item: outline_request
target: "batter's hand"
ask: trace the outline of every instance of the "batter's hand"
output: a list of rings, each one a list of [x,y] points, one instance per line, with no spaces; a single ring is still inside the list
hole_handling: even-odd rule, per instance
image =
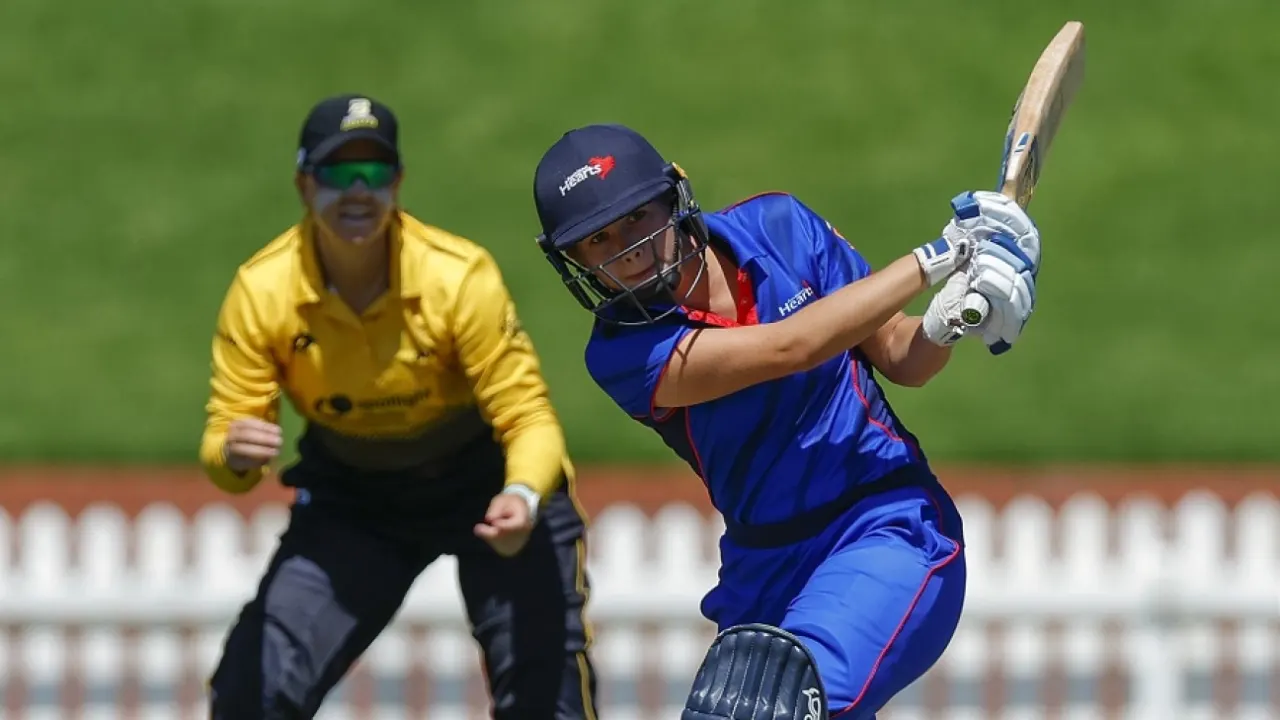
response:
[[[229,425],[224,446],[224,454],[227,468],[237,473],[243,473],[264,466],[279,456],[283,442],[283,434],[280,426],[257,418],[243,418],[235,420]]]
[[[943,230],[939,238],[917,248],[913,252],[930,286],[935,286],[951,277],[958,270],[964,268],[972,256],[978,238],[957,227],[954,218]]]
[[[988,316],[980,328],[983,340],[995,354],[1004,353],[1016,343],[1035,309],[1036,301],[1036,278],[1038,266],[1024,246],[1005,235],[997,235],[979,244],[978,252],[968,271],[971,287],[988,299],[990,305]]]
[[[493,498],[482,522],[477,524],[474,529],[476,535],[487,542],[500,555],[510,557],[518,554],[527,542],[534,526],[533,517],[529,504],[520,496],[509,493],[501,493]]]
[[[942,347],[949,347],[960,341],[965,335],[968,328],[961,320],[961,312],[964,299],[971,287],[967,273],[959,272],[950,276],[939,292],[934,295],[922,318],[922,333],[927,340]]]
[[[995,354],[1003,353],[1015,344],[1034,310],[1036,299],[1036,283],[1041,261],[1041,241],[1038,229],[1025,211],[1012,200],[997,192],[979,191],[960,196],[953,203],[961,203],[969,209],[961,224],[982,238],[967,271],[971,288],[986,297],[990,305],[988,317],[981,327],[982,338]],[[978,213],[971,212],[976,204]]]

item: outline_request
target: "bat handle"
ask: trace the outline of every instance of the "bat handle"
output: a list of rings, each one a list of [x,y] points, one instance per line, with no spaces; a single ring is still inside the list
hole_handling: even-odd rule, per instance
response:
[[[990,309],[988,300],[978,292],[969,292],[964,299],[960,316],[962,321],[971,328],[980,326],[986,319]]]

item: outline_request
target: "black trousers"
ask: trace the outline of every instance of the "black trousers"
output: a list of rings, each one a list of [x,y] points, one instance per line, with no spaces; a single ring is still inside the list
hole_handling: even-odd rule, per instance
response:
[[[314,717],[325,697],[398,612],[411,585],[423,570],[443,553],[457,556],[460,586],[473,634],[481,649],[496,720],[595,720],[596,677],[588,653],[588,629],[582,616],[589,586],[585,572],[584,519],[564,488],[545,504],[528,544],[517,557],[503,558],[458,523],[451,529],[412,540],[379,532],[373,524],[323,504],[298,504],[255,597],[243,609],[226,640],[223,654],[211,682],[211,708],[213,720],[290,720]]]

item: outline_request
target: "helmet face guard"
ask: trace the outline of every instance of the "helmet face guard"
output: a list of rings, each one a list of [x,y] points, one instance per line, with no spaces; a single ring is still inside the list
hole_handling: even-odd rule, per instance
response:
[[[557,271],[571,294],[583,307],[607,323],[624,326],[642,326],[652,324],[674,313],[685,303],[706,268],[705,252],[709,241],[709,234],[686,178],[676,167],[677,176],[672,216],[667,224],[596,265],[588,267],[570,258],[564,249],[558,249],[540,239],[540,244],[548,260]],[[616,261],[638,251],[652,253],[654,276],[639,285],[629,288],[607,268]],[[658,239],[672,226],[676,229],[675,258],[664,258]],[[682,297],[677,295],[686,264],[697,263],[696,277]],[[601,280],[601,275],[612,281],[612,287]]]

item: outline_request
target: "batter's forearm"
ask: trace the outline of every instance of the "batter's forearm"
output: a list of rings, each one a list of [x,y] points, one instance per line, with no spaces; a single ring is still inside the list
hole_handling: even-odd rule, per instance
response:
[[[807,370],[862,342],[872,335],[912,300],[929,287],[927,280],[914,256],[909,255],[895,261],[883,270],[842,288],[829,296],[814,303],[776,325],[794,347],[796,370]]]
[[[945,367],[951,356],[952,348],[940,346],[926,339],[922,329],[922,318],[918,316],[904,316],[895,326],[890,334],[883,358],[878,369],[889,381],[902,386],[916,387],[923,386]]]

